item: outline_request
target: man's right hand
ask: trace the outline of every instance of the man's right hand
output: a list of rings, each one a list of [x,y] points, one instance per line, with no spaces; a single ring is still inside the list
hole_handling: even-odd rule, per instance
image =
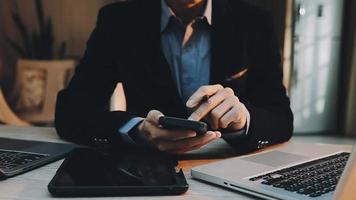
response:
[[[208,131],[205,135],[197,136],[196,132],[192,131],[172,130],[163,129],[159,124],[159,118],[164,115],[160,112],[156,110],[150,111],[145,119],[138,127],[140,134],[159,150],[177,154],[186,152],[198,149],[207,144],[220,138],[222,134],[218,131]]]

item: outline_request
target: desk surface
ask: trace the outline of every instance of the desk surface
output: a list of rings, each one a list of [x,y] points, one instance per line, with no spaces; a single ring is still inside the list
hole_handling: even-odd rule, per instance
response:
[[[212,162],[234,155],[234,151],[222,140],[217,141],[217,142],[210,144],[202,149],[195,151],[183,156],[184,161],[180,161],[179,165],[184,171],[190,187],[186,194],[179,196],[175,196],[155,197],[155,199],[191,199],[195,200],[204,199],[255,199],[236,192],[227,190],[200,182],[191,178],[190,175],[190,169],[195,166]],[[0,182],[0,199],[5,200],[13,200],[17,199],[25,200],[34,199],[38,200],[51,198],[51,197],[47,189],[47,185],[54,175],[63,160],[61,160],[40,168],[12,178]],[[23,128],[0,125],[0,137],[17,138],[32,140],[56,142],[61,142],[53,128],[37,128],[33,127],[29,128]],[[346,138],[339,138],[332,136],[294,136],[291,142],[321,143],[345,145],[352,145],[356,142],[354,139]],[[148,197],[127,197],[123,199],[151,199]],[[82,198],[75,198],[75,200],[79,200]],[[98,198],[90,198],[94,200]],[[112,198],[104,198],[108,200]],[[281,145],[287,145],[287,143]]]

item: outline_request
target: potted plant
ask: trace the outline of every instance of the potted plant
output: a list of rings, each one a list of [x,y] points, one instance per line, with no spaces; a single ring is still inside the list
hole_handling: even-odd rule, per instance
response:
[[[29,30],[24,24],[18,12],[13,12],[12,17],[21,37],[21,43],[17,43],[12,40],[8,39],[10,45],[17,53],[19,57],[17,64],[17,74],[15,88],[15,95],[17,100],[16,109],[24,119],[33,122],[51,122],[54,118],[54,107],[58,91],[64,87],[69,74],[73,72],[75,65],[75,60],[65,59],[66,47],[66,42],[61,42],[58,49],[55,48],[55,44],[52,21],[50,17],[45,17],[44,13],[42,0],[35,0],[35,5],[38,23],[38,30]]]

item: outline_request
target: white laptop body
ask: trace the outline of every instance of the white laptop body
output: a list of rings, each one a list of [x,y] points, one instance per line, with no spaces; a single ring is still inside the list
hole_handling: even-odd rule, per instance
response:
[[[275,148],[258,153],[228,159],[209,164],[196,167],[191,170],[192,177],[201,180],[218,185],[265,199],[298,200],[332,200],[335,192],[330,192],[318,197],[311,197],[268,185],[261,184],[260,181],[251,181],[250,178],[265,174],[299,164],[325,157],[342,152],[351,152],[351,147],[335,145],[285,143]],[[342,184],[347,178],[342,177],[340,180],[336,189],[337,193],[339,193]],[[350,160],[346,168],[351,168]],[[355,151],[351,157],[356,157],[356,152]],[[347,176],[345,173],[345,169],[343,176]],[[356,189],[355,191],[355,200],[356,198]]]

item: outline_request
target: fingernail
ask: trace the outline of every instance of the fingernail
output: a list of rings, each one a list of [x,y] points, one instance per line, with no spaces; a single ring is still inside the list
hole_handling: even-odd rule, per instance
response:
[[[189,116],[188,120],[191,120],[196,121],[195,117],[193,116],[195,115],[190,115],[192,116]]]
[[[189,137],[195,137],[197,135],[196,132],[191,132],[189,135]]]
[[[216,132],[216,136],[217,138],[221,138],[221,136],[222,136],[220,132]]]
[[[206,134],[206,135],[211,136],[216,136],[216,134],[214,132],[210,131],[209,130]]]
[[[188,100],[186,104],[187,107],[191,107],[193,102],[192,100]]]

